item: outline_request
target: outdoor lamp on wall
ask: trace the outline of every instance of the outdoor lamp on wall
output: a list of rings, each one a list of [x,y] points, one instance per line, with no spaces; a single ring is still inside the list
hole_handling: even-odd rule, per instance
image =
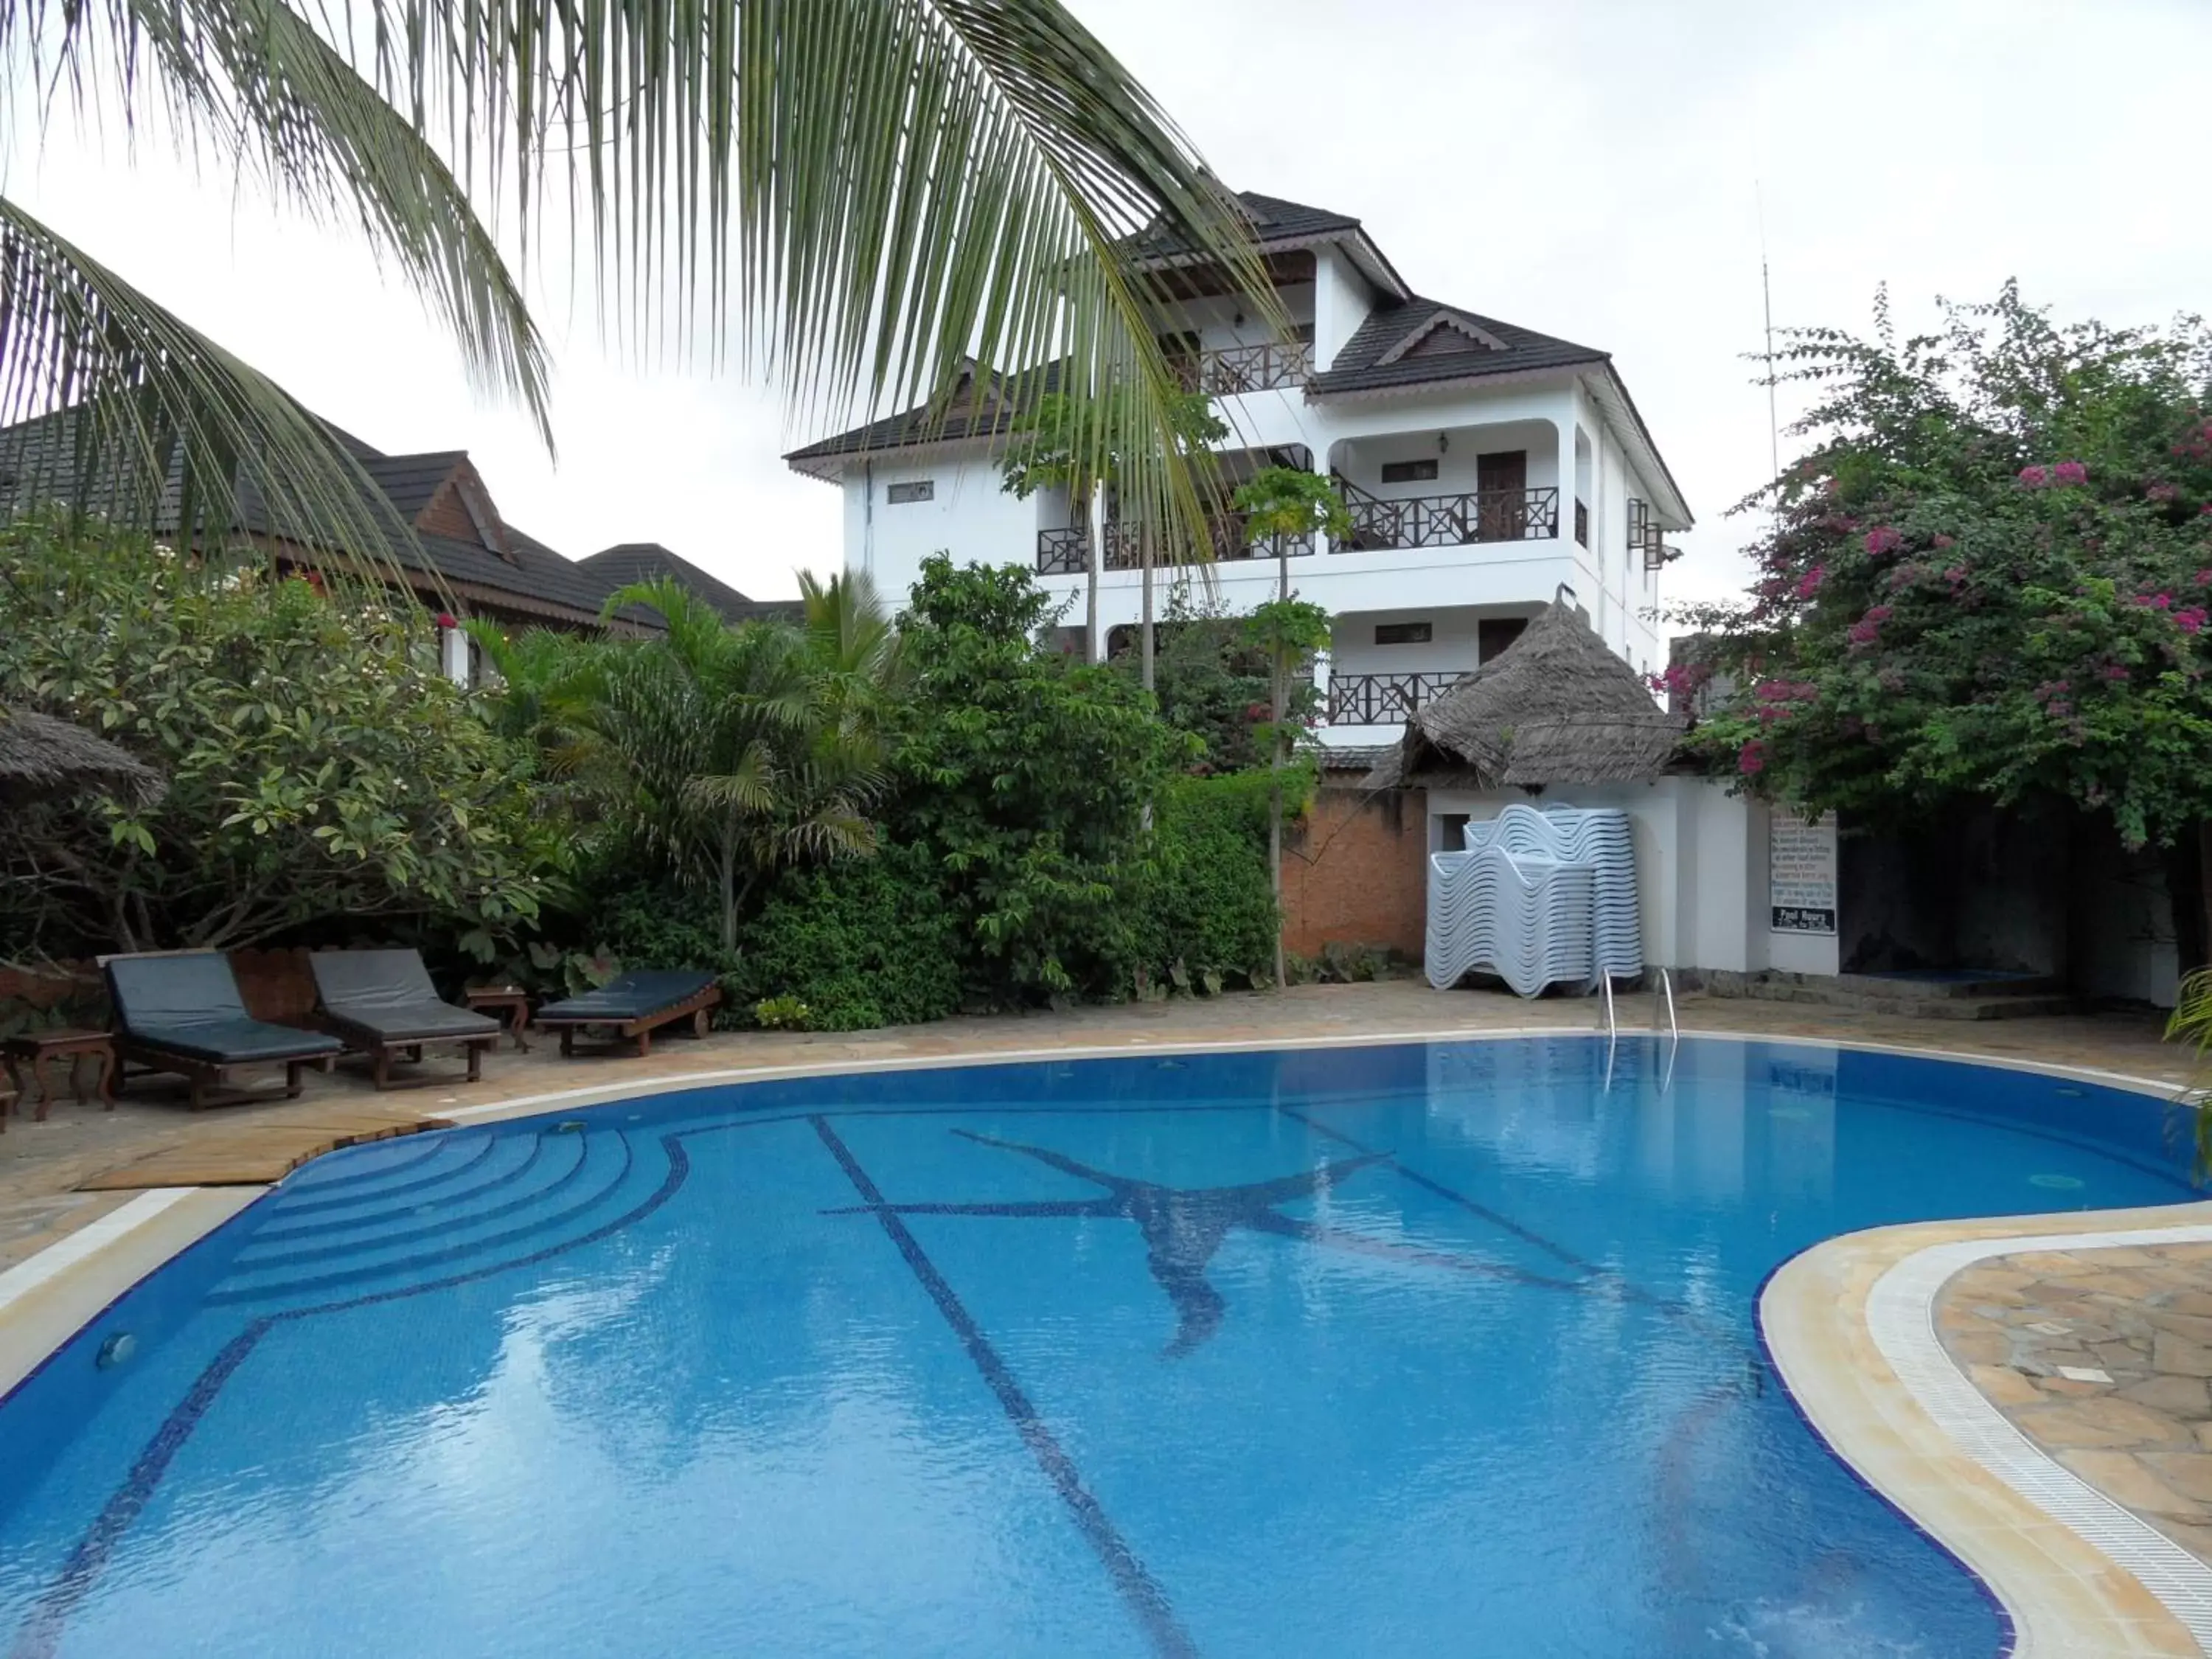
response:
[[[1440,432],[1437,435],[1437,447],[1439,453],[1448,453],[1449,442],[1449,436],[1447,433]]]

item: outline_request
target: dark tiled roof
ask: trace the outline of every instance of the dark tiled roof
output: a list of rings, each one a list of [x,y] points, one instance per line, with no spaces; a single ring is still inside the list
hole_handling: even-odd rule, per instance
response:
[[[1246,211],[1253,237],[1262,251],[1288,244],[1299,244],[1356,231],[1362,226],[1355,216],[1250,191],[1239,191],[1236,196]],[[1143,259],[1187,258],[1200,252],[1180,230],[1170,225],[1144,230],[1130,240],[1129,247]]]
[[[1065,362],[1056,362],[1033,374],[999,378],[979,396],[966,375],[951,394],[786,453],[783,459],[793,464],[934,441],[951,441],[1006,431],[1017,410],[1030,400],[1056,390],[1065,374]]]
[[[790,617],[800,611],[797,602],[755,601],[658,543],[620,544],[577,561],[577,568],[601,584],[605,593],[636,583],[670,578],[734,623],[763,617]]]
[[[359,464],[404,519],[411,523],[429,504],[438,490],[467,458],[466,451],[436,452],[417,454],[386,455],[367,450],[368,447],[354,440]]]
[[[1375,310],[1337,354],[1328,370],[1314,376],[1309,392],[1316,396],[1364,390],[1448,381],[1609,362],[1607,353],[1433,301],[1417,297]],[[1437,341],[1455,349],[1425,352],[1409,349],[1433,333]],[[1495,348],[1468,336],[1467,328],[1498,343]]]

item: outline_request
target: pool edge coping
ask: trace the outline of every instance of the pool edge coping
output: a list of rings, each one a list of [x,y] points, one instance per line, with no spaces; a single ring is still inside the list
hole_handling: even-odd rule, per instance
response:
[[[2135,1209],[1914,1224],[1838,1236],[1780,1265],[1753,1304],[1759,1339],[1796,1408],[1842,1464],[1966,1567],[2013,1621],[2012,1659],[2172,1659],[2212,1654],[2212,1643],[2192,1638],[2188,1622],[2116,1556],[1978,1461],[1890,1361],[1868,1316],[1871,1283],[1841,1298],[1816,1277],[1844,1263],[1863,1273],[1868,1251],[1887,1254],[1884,1273],[1963,1243],[1981,1250],[1972,1260],[2033,1246],[2090,1248],[2113,1228],[2081,1230],[2078,1216],[2147,1222],[2128,1233],[2134,1243],[2199,1228],[2212,1239],[2212,1200]],[[0,1399],[11,1393],[137,1284],[273,1188],[259,1186],[150,1188],[0,1274]],[[1108,1060],[1144,1054],[1225,1053],[1606,1036],[1602,1030],[1544,1025],[1205,1040],[1130,1036],[1119,1042],[702,1069],[647,1078],[618,1079],[440,1112],[456,1128],[722,1085],[1063,1060]],[[2097,1083],[2170,1101],[2177,1085],[2095,1066],[1849,1038],[1696,1026],[1681,1036],[1940,1060]],[[1938,1364],[2009,1433],[2018,1436],[1933,1338],[1933,1302],[1955,1267],[1937,1276],[1917,1306]],[[2186,1553],[2030,1445],[2026,1449],[2057,1475],[2180,1555]],[[1874,1351],[1848,1357],[1819,1353],[1824,1342],[1862,1334]],[[1919,1419],[1911,1437],[1886,1419],[1900,1402]],[[2212,1635],[2212,1571],[2187,1558],[2206,1577],[2205,1631]]]

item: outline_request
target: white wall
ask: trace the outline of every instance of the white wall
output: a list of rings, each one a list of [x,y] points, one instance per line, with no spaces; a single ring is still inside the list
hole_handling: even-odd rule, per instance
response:
[[[1558,483],[1558,428],[1549,421],[1525,420],[1480,425],[1397,431],[1382,435],[1338,441],[1323,469],[1338,471],[1366,492],[1388,500],[1472,493],[1479,488],[1479,459],[1481,454],[1522,450],[1527,453],[1527,486],[1532,489],[1551,487]],[[1385,483],[1379,471],[1385,462],[1431,459],[1437,462],[1437,477],[1432,480]]]
[[[886,604],[895,609],[904,602],[925,558],[941,550],[960,562],[1034,563],[1038,528],[1066,523],[1066,502],[1039,495],[1024,501],[1002,490],[999,469],[977,444],[967,454],[901,465],[882,460],[848,471],[845,480],[848,565],[870,573]],[[893,504],[888,500],[891,485],[920,481],[932,482],[934,494],[930,501]]]
[[[1838,972],[1837,939],[1769,932],[1768,814],[1765,803],[1747,795],[1731,795],[1724,781],[1668,776],[1648,783],[1553,787],[1544,792],[1540,804],[1623,809],[1630,817],[1636,851],[1644,956],[1651,966],[1744,972],[1768,969],[1829,975]],[[1462,814],[1476,820],[1492,818],[1510,802],[1533,800],[1524,791],[1471,792],[1435,790],[1427,794],[1430,817]]]

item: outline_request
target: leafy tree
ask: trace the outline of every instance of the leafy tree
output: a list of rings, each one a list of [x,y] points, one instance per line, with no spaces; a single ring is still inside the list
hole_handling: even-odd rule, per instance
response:
[[[167,775],[167,793],[149,808],[96,797],[8,815],[0,824],[0,954],[18,957],[175,946],[236,948],[307,924],[433,916],[465,930],[479,945],[534,915],[559,872],[559,843],[532,811],[527,757],[477,720],[468,696],[439,672],[434,641],[411,616],[325,595],[301,580],[273,580],[251,564],[228,569],[182,558],[142,538],[52,517],[21,519],[0,531],[0,702],[42,708],[96,729]]]
[[[654,609],[667,623],[665,635],[605,648],[584,713],[601,775],[617,787],[610,806],[635,827],[640,841],[682,875],[703,869],[716,892],[723,948],[735,949],[740,912],[756,884],[785,866],[872,851],[876,835],[866,811],[888,782],[881,701],[897,658],[887,627],[866,590],[840,580],[805,584],[804,627],[761,620],[730,626],[716,610],[666,579],[619,589],[606,601],[608,615],[634,604]]]
[[[1278,562],[1278,597],[1273,603],[1256,608],[1248,624],[1248,637],[1269,659],[1271,676],[1270,763],[1278,778],[1270,797],[1269,873],[1278,906],[1281,897],[1281,832],[1285,800],[1283,771],[1297,733],[1291,720],[1288,688],[1293,666],[1330,643],[1329,617],[1322,608],[1294,600],[1290,586],[1288,561],[1292,541],[1308,541],[1316,534],[1346,537],[1352,528],[1347,508],[1332,481],[1302,469],[1272,466],[1259,472],[1236,492],[1235,505],[1247,514],[1245,533],[1249,545],[1273,543]],[[1284,953],[1279,933],[1275,951],[1276,984],[1285,983]]]
[[[164,112],[180,149],[269,180],[278,198],[358,226],[370,250],[425,298],[482,386],[520,398],[546,428],[546,368],[540,340],[487,222],[507,214],[529,251],[564,237],[597,264],[599,286],[636,341],[758,339],[797,406],[915,402],[956,382],[961,363],[1064,364],[1070,388],[1124,387],[1121,404],[1083,422],[1077,447],[1124,455],[1121,489],[1188,527],[1201,514],[1164,414],[1178,386],[1150,323],[1159,278],[1139,267],[1139,232],[1177,234],[1226,269],[1251,306],[1278,313],[1241,215],[1146,92],[1055,0],[815,0],[805,5],[579,8],[531,0],[379,0],[335,10],[273,0],[205,0],[186,8],[14,6],[0,13],[0,42],[40,120]],[[13,203],[0,198],[0,424],[71,410],[61,442],[12,458],[50,462],[18,494],[67,499],[150,528],[181,519],[180,540],[212,545],[248,485],[270,527],[306,544],[379,555],[384,544],[345,447],[284,392]]]
[[[899,785],[884,815],[890,840],[921,849],[943,878],[945,902],[969,949],[975,998],[998,1005],[1127,988],[1141,943],[1129,902],[1149,854],[1145,815],[1164,781],[1195,751],[1195,741],[1155,719],[1149,696],[1110,667],[1075,664],[1036,645],[1051,606],[1030,573],[1017,568],[955,565],[942,554],[927,561],[900,624],[909,678],[894,767]]]
[[[1781,358],[1820,396],[1798,428],[1811,442],[1802,457],[1750,503],[1771,508],[1772,527],[1753,547],[1761,574],[1746,605],[1685,617],[1709,631],[1705,664],[1735,686],[1699,731],[1699,742],[1756,787],[1816,810],[1843,809],[1864,822],[1921,823],[1962,801],[2059,800],[2111,821],[2126,844],[2168,846],[2186,967],[2207,960],[2203,872],[2212,871],[2212,336],[2191,319],[2164,330],[2053,324],[2008,286],[1992,304],[1947,306],[1939,332],[1899,340],[1881,301],[1870,340],[1832,329],[1794,331]]]
[[[1185,582],[1171,592],[1156,670],[1155,695],[1162,718],[1179,730],[1196,735],[1205,745],[1190,769],[1203,775],[1264,766],[1269,759],[1273,669],[1267,652],[1250,641],[1246,618],[1227,613],[1215,603],[1201,600]],[[1318,712],[1319,695],[1310,677],[1296,677],[1290,685],[1285,719],[1294,726],[1311,726]]]

